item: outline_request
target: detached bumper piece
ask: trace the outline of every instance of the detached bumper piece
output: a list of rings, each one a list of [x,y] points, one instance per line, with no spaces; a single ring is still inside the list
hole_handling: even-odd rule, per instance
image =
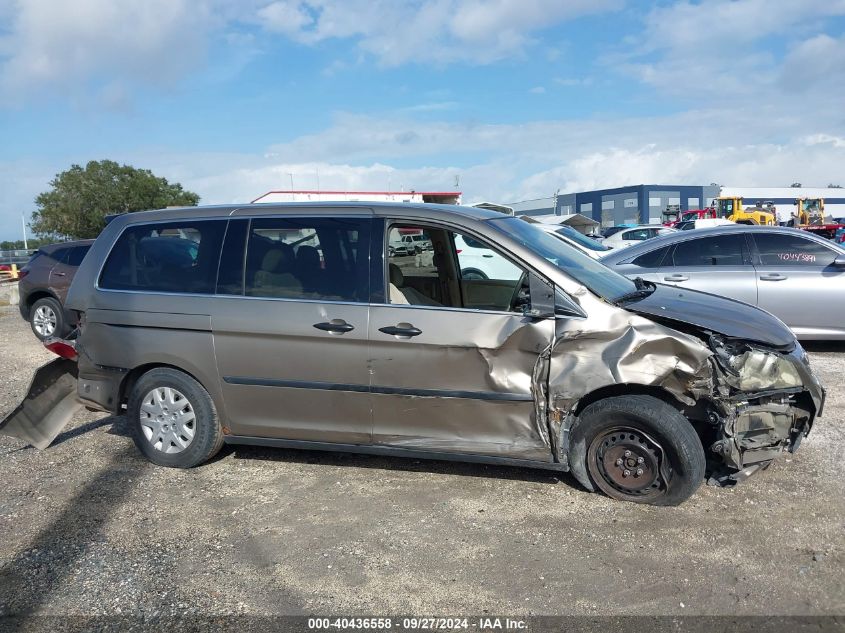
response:
[[[47,448],[72,418],[83,406],[77,396],[77,361],[64,358],[58,358],[36,370],[28,392],[22,403],[0,423],[0,433],[20,439],[39,449]]]
[[[711,445],[711,451],[721,457],[725,468],[711,477],[708,483],[717,485],[730,486],[745,480],[753,474],[765,468],[784,451],[795,452],[810,429],[813,416],[811,411],[796,403],[793,395],[784,394],[740,403],[724,418],[719,439]]]

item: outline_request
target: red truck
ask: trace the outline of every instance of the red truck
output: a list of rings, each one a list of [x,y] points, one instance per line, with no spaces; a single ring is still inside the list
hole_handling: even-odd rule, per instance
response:
[[[682,222],[702,219],[714,219],[718,217],[717,212],[715,208],[708,208],[706,209],[700,209],[690,210],[680,213],[674,210],[670,210],[664,211],[663,215],[664,221],[662,225],[673,228]]]

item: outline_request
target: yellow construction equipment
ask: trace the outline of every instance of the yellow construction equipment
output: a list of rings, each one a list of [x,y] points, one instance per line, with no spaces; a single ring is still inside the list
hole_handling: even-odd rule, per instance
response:
[[[797,208],[795,215],[797,225],[821,225],[826,224],[824,213],[824,199],[818,198],[799,198],[794,201]]]
[[[775,225],[776,219],[773,206],[766,208],[759,206],[743,208],[743,197],[720,197],[713,200],[713,204],[718,212],[718,216],[740,224]]]

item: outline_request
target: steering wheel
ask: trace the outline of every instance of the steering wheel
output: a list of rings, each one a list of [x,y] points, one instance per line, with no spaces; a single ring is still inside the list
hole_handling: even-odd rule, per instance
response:
[[[528,272],[524,271],[520,277],[518,282],[515,287],[509,303],[509,311],[522,313],[525,305],[530,305],[530,287],[528,283]]]

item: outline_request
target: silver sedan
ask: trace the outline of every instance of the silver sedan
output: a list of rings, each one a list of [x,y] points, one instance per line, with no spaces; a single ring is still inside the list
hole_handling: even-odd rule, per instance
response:
[[[845,340],[845,249],[829,241],[798,229],[757,226],[736,225],[675,233],[608,254],[600,260],[614,270],[631,278],[640,277],[649,281],[689,288],[736,299],[766,310],[783,320],[800,339]]]

